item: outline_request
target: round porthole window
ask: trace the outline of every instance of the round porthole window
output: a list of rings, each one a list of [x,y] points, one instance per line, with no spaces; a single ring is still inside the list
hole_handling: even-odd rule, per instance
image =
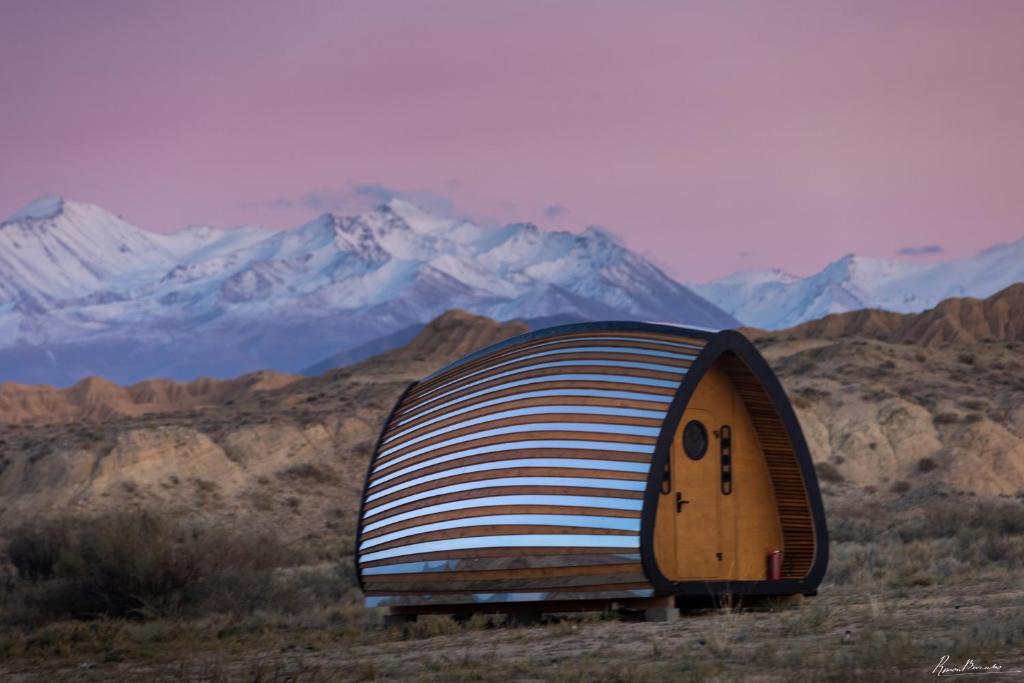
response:
[[[703,458],[706,453],[708,446],[708,435],[705,427],[699,420],[691,420],[684,428],[682,437],[684,452],[691,460],[699,460]]]

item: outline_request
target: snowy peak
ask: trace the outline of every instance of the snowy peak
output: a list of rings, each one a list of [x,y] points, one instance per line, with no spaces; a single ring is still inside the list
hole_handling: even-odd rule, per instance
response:
[[[0,227],[0,378],[61,383],[85,374],[106,374],[133,381],[153,372],[154,363],[167,369],[159,372],[184,379],[189,373],[236,374],[265,367],[293,370],[366,341],[426,321],[454,307],[502,320],[561,315],[582,319],[623,318],[654,319],[713,328],[733,326],[737,321],[630,251],[610,233],[597,227],[578,233],[545,230],[529,222],[494,228],[436,215],[400,198],[355,216],[326,213],[289,230],[271,231],[250,227],[224,230],[198,225],[168,235],[145,231],[98,207],[53,197],[37,200]],[[53,354],[19,374],[3,359],[43,353]],[[68,353],[74,356],[73,370],[60,365]]]
[[[45,195],[33,201],[25,207],[11,216],[5,221],[0,222],[0,225],[10,222],[34,220],[42,220],[56,217],[63,210],[64,200],[62,197],[55,195]]]
[[[402,221],[411,229],[422,234],[442,235],[448,233],[454,225],[461,222],[436,216],[405,200],[394,198],[376,208],[376,213],[393,215]]]
[[[786,275],[779,271],[751,271],[736,273],[708,283],[691,285],[692,289],[748,325],[768,329],[786,328],[830,314],[872,308],[902,313],[916,313],[933,307],[946,298],[967,296],[985,298],[1014,283],[1024,281],[1024,238],[1012,243],[988,248],[969,258],[926,264],[859,256],[848,254],[829,264],[819,272],[804,278]]]
[[[32,296],[39,301],[52,301],[82,296],[116,282],[121,289],[128,287],[133,276],[142,274],[143,281],[149,279],[153,271],[173,266],[173,257],[147,234],[113,214],[97,206],[49,197],[34,202],[17,214],[20,218],[5,222],[0,229],[0,296],[16,297],[17,292]]]

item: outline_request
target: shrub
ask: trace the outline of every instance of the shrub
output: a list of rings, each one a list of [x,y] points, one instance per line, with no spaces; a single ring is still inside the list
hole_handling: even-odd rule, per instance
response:
[[[319,483],[330,483],[336,480],[334,472],[325,467],[322,468],[310,463],[299,463],[280,470],[277,474],[281,478],[314,482]]]
[[[165,613],[200,604],[215,594],[229,595],[244,608],[268,590],[274,568],[293,564],[302,559],[269,534],[232,532],[222,528],[204,528],[177,523],[155,515],[141,513],[133,514],[112,514],[89,520],[64,520],[16,531],[7,551],[20,577],[36,582],[49,579],[44,587],[34,593],[35,607],[48,614],[82,617],[107,616],[140,616]]]
[[[918,461],[917,465],[917,469],[922,473],[931,471],[935,470],[938,466],[934,460],[928,457],[924,457]]]
[[[891,492],[899,494],[905,493],[911,491],[911,486],[908,481],[901,480],[893,483],[890,489]]]
[[[48,523],[37,523],[17,529],[12,533],[7,550],[9,559],[20,577],[33,581],[43,580],[53,578],[55,570],[63,552],[68,548],[70,529],[66,524],[50,522]]]

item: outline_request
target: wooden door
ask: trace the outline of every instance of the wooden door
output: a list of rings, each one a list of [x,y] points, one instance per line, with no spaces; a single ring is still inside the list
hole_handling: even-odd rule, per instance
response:
[[[672,455],[674,517],[676,540],[676,572],[679,580],[717,578],[720,571],[720,549],[721,523],[719,499],[719,472],[716,462],[714,443],[714,416],[709,411],[698,409],[686,409]]]
[[[766,555],[773,548],[783,549],[780,523],[767,464],[749,413],[726,372],[716,364],[702,378],[685,411],[674,438],[669,460],[668,477],[663,485],[658,507],[655,530],[655,551],[658,564],[665,576],[678,581],[721,580],[764,580],[766,576]],[[686,427],[691,422],[700,422],[707,433],[707,448],[702,457],[696,459],[686,453]]]
[[[729,453],[734,446],[735,437],[731,435],[734,418],[734,388],[726,373],[716,366],[703,377],[689,403],[678,428],[672,454],[675,517],[676,546],[675,571],[679,580],[727,580],[735,578],[737,566],[736,496],[723,486],[723,465],[728,465],[730,479],[732,472],[731,454],[723,458],[723,446]]]

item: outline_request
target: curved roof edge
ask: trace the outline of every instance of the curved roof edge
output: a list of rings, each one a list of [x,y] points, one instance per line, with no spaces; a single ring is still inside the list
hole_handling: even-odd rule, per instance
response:
[[[548,337],[579,332],[603,332],[612,331],[635,332],[649,332],[709,340],[721,332],[730,330],[714,330],[698,327],[691,327],[666,323],[657,323],[633,321],[598,321],[590,322],[574,323],[540,329],[512,337],[471,353],[437,370],[421,380],[421,383],[450,370],[510,346]]]

